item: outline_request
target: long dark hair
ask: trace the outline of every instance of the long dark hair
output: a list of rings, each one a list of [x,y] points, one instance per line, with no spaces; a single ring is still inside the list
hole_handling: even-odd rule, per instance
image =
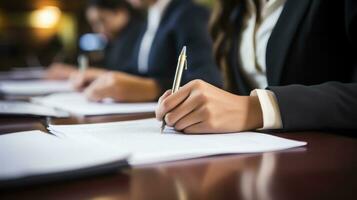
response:
[[[211,35],[213,39],[214,43],[214,50],[215,58],[217,63],[220,67],[224,75],[225,84],[225,88],[230,91],[231,87],[231,81],[230,74],[231,69],[229,65],[229,55],[233,44],[232,40],[235,33],[235,29],[237,25],[234,19],[234,15],[237,10],[238,6],[240,5],[242,13],[244,9],[244,3],[240,0],[218,0],[214,8],[211,20],[211,25],[210,27],[211,31]]]

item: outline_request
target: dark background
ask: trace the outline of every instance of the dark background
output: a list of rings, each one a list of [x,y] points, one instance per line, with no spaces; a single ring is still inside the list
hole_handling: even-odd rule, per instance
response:
[[[84,18],[84,12],[85,0],[63,0],[59,1],[49,0],[8,0],[4,1],[0,1],[0,70],[6,70],[15,67],[40,66],[38,65],[46,66],[55,59],[72,62],[78,50],[78,36],[90,30]]]
[[[86,22],[84,10],[86,4],[86,0],[0,0],[0,71],[8,70],[14,68],[46,66],[54,61],[58,61],[71,63],[75,63],[79,50],[78,40],[82,34],[91,32],[90,28]],[[213,0],[195,0],[200,3],[208,5],[212,5]],[[46,10],[50,5],[50,14],[46,14]],[[58,17],[53,19],[53,15]],[[37,15],[42,12],[43,15]],[[50,21],[50,25],[46,24]]]

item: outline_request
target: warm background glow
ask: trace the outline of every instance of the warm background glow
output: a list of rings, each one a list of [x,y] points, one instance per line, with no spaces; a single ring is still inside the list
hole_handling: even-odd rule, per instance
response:
[[[44,7],[34,11],[30,14],[30,25],[35,28],[53,28],[57,25],[59,21],[61,16],[61,12],[59,8],[54,6],[46,6]]]
[[[83,50],[88,51],[95,49],[103,50],[105,43],[100,39],[95,41],[90,37],[84,37],[80,40],[81,36],[93,32],[88,25],[84,14],[84,10],[87,0],[0,0],[0,70],[7,70],[14,67],[37,66],[46,66],[53,62],[53,61],[75,63],[77,59],[77,55]],[[209,6],[214,0],[194,0]],[[97,57],[96,60],[103,55],[99,52],[91,57]],[[80,48],[79,43],[84,48]]]

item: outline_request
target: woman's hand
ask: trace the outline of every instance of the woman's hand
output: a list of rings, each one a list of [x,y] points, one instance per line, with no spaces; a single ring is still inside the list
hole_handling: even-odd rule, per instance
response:
[[[77,70],[76,66],[62,63],[54,63],[50,65],[46,71],[45,77],[46,79],[55,80],[62,80],[69,79],[71,74],[77,71]]]
[[[262,113],[258,97],[244,96],[238,96],[217,88],[209,84],[199,80],[194,80],[182,87],[178,92],[171,94],[171,91],[167,91],[159,100],[159,105],[156,111],[156,118],[161,121],[165,116],[165,121],[168,126],[172,126],[177,130],[186,133],[219,133],[238,132],[257,129],[263,127],[263,122]]]
[[[84,94],[86,95],[89,100],[96,101],[100,101],[107,98],[110,98],[116,101],[123,102],[138,102],[155,101],[159,96],[160,91],[159,87],[156,82],[152,79],[145,78],[124,73],[120,72],[111,72],[103,74],[84,90]]]
[[[90,68],[85,71],[86,72],[81,72],[77,70],[76,72],[72,73],[70,77],[70,81],[72,85],[77,91],[81,91],[85,89],[89,84],[99,77],[107,72],[107,70],[96,68]]]

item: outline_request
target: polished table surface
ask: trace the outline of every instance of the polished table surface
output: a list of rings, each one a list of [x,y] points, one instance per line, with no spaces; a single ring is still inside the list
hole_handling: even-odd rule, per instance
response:
[[[38,185],[0,190],[0,199],[97,199],[101,200],[114,199],[132,199],[136,200],[147,199],[158,200],[163,199],[167,200],[174,199],[182,200],[199,199],[244,199],[251,200],[256,199],[273,200],[277,199],[281,200],[292,199],[300,200],[309,199],[357,199],[357,138],[350,137],[335,133],[302,132],[294,133],[274,133],[279,136],[309,142],[306,147],[275,152],[255,154],[248,154],[217,156],[174,162],[156,164],[133,168],[120,169],[114,174],[97,176],[69,181],[56,182]],[[91,123],[129,120],[153,117],[153,114],[137,114],[131,115],[62,119],[20,117],[0,117],[0,134],[4,134],[17,131],[36,130],[46,130],[46,123],[65,124]]]

